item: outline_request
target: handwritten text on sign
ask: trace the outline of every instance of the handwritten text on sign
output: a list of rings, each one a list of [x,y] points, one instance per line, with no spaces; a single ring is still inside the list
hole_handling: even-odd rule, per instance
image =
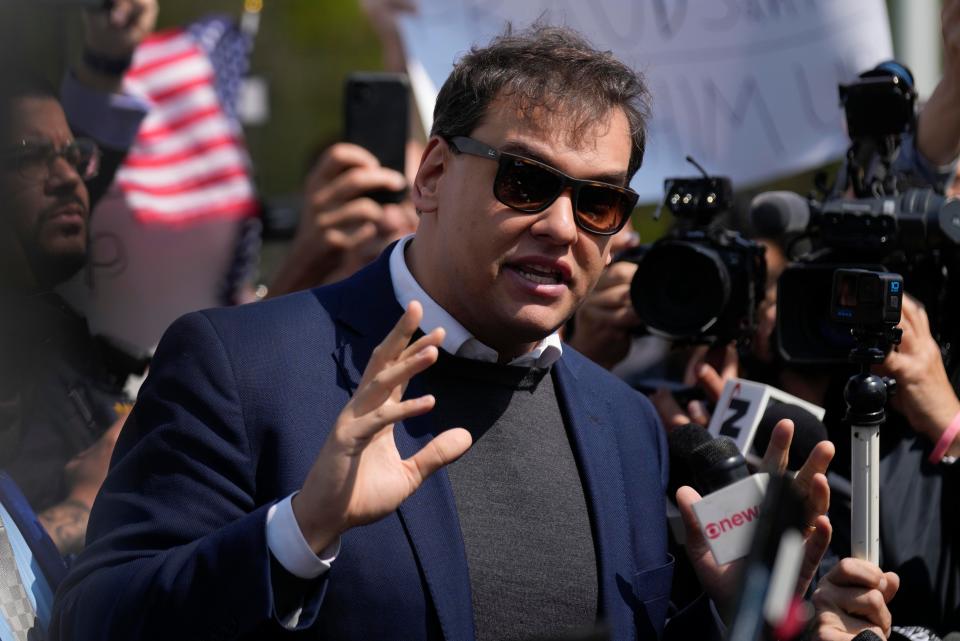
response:
[[[806,169],[841,155],[847,144],[836,86],[893,55],[884,0],[604,0],[588,2],[565,0],[420,0],[417,16],[402,23],[405,45],[414,69],[422,69],[430,82],[413,81],[421,111],[431,115],[436,91],[448,74],[454,60],[474,44],[483,44],[502,31],[507,20],[520,29],[538,18],[550,23],[570,25],[583,33],[600,49],[613,51],[618,58],[645,73],[654,100],[647,155],[633,185],[647,202],[661,199],[663,178],[696,173],[683,159],[691,154],[712,172],[731,176],[737,188]]]

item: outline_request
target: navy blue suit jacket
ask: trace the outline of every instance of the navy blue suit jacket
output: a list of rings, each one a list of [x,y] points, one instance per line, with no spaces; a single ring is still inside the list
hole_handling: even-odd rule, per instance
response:
[[[59,591],[51,636],[64,640],[288,638],[278,621],[289,609],[276,596],[291,593],[304,596],[298,629],[304,638],[340,639],[472,640],[474,636],[468,571],[452,491],[445,470],[435,474],[394,513],[376,523],[346,532],[331,572],[315,581],[295,580],[271,560],[265,537],[265,516],[270,505],[300,487],[332,425],[358,383],[372,351],[402,314],[389,277],[388,250],[375,263],[343,283],[245,307],[198,312],[179,319],[165,334],[132,415],[121,435],[108,478],[91,514],[87,547]],[[668,609],[673,563],[668,553],[664,495],[668,471],[664,434],[648,400],[567,346],[552,372],[588,502],[598,563],[600,611],[616,639],[652,639],[661,635]],[[428,414],[395,426],[395,437],[402,456],[412,455],[440,429]],[[414,378],[407,396],[421,394]]]

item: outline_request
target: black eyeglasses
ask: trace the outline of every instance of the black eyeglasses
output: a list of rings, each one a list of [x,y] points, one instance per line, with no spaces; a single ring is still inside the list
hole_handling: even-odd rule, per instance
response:
[[[470,137],[458,136],[447,140],[454,151],[486,158],[497,161],[499,165],[493,186],[494,194],[498,201],[511,208],[525,213],[538,213],[548,208],[568,186],[570,189],[576,224],[586,231],[600,235],[613,235],[620,231],[629,219],[638,199],[638,194],[630,189],[603,182],[576,179],[544,163],[507,152],[500,151]]]
[[[17,171],[22,178],[33,181],[46,180],[56,159],[62,157],[77,173],[84,180],[88,180],[96,176],[99,170],[100,150],[94,141],[81,138],[68,143],[58,149],[49,141],[23,141],[14,147],[6,156],[6,166]]]

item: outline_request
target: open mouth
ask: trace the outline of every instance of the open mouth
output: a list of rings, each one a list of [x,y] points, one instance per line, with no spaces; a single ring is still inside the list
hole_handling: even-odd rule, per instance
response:
[[[526,279],[538,284],[553,285],[563,284],[565,280],[562,273],[559,271],[544,267],[526,264],[524,265],[516,265],[512,267],[522,276]]]

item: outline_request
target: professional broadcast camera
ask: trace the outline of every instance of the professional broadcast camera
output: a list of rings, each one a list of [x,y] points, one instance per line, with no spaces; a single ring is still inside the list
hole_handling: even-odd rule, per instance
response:
[[[774,192],[758,195],[751,207],[751,217],[759,234],[791,239],[787,255],[799,262],[786,269],[779,280],[777,331],[780,354],[790,363],[845,363],[854,344],[848,328],[830,316],[830,293],[834,270],[843,267],[903,273],[909,291],[928,307],[934,331],[959,318],[949,306],[960,301],[952,273],[960,273],[960,201],[947,199],[928,184],[919,189],[917,177],[895,171],[895,161],[903,135],[915,129],[914,105],[916,96],[909,71],[895,63],[884,63],[839,90],[852,141],[844,165],[832,189],[820,184],[821,196],[805,199],[789,192]],[[942,346],[948,347],[950,337],[940,336]]]
[[[649,332],[677,341],[708,343],[749,339],[756,326],[756,309],[764,294],[766,274],[763,246],[744,238],[739,234],[713,224],[716,216],[730,208],[732,201],[732,187],[728,177],[709,177],[691,158],[687,159],[703,172],[703,177],[665,179],[665,205],[676,218],[675,228],[668,236],[652,244],[637,248],[620,257],[638,265],[630,290],[633,305]]]

